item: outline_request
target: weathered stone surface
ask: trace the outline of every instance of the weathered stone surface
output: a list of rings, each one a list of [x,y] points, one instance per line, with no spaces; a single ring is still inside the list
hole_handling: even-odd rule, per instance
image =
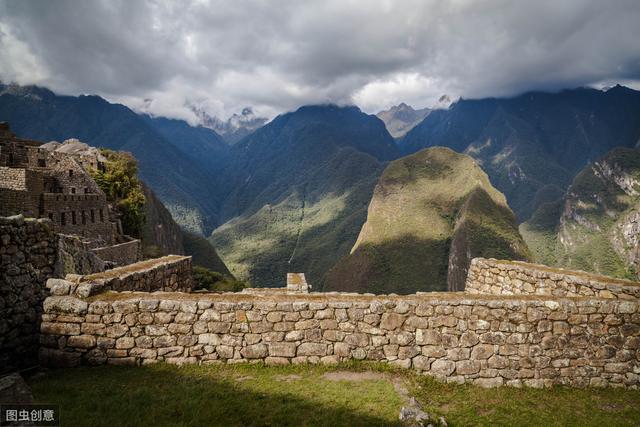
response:
[[[322,356],[326,355],[327,351],[327,345],[319,343],[303,343],[298,346],[297,353],[298,356]]]
[[[87,313],[88,305],[86,302],[74,297],[66,296],[53,296],[48,298],[44,302],[44,311],[47,312],[70,313],[81,315]]]
[[[295,343],[282,342],[280,343],[269,343],[269,356],[286,357],[295,357],[296,353],[296,347]]]
[[[246,347],[242,349],[241,353],[245,358],[250,359],[256,359],[265,358],[269,352],[267,346],[264,344],[255,344]]]
[[[400,328],[403,324],[406,318],[406,316],[395,313],[383,313],[380,323],[380,329],[393,330]]]

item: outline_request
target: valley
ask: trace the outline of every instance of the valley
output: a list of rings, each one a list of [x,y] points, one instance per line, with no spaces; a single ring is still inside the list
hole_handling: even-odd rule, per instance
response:
[[[374,117],[356,108],[331,105],[306,106],[267,121],[257,121],[249,110],[235,124],[252,123],[256,128],[231,142],[205,125],[193,126],[184,121],[141,114],[95,96],[61,97],[43,88],[3,84],[0,91],[0,120],[10,121],[19,135],[57,141],[78,135],[91,145],[132,152],[139,162],[140,177],[148,184],[149,217],[177,223],[158,232],[157,238],[170,247],[181,248],[188,240],[193,247],[204,248],[202,241],[208,239],[214,251],[197,262],[260,287],[279,287],[288,271],[304,271],[315,290],[348,290],[409,293],[418,290],[461,289],[469,260],[475,256],[530,260],[629,278],[637,277],[637,195],[632,184],[602,184],[597,196],[587,194],[594,177],[583,171],[615,147],[626,147],[625,157],[635,158],[640,137],[640,93],[620,85],[604,91],[583,88],[552,93],[532,92],[511,98],[461,99],[444,108],[416,110],[403,103]],[[445,153],[429,147],[446,147],[465,156],[463,162],[456,156],[430,163],[433,153]],[[612,202],[587,214],[585,197]],[[456,173],[437,177],[437,168],[451,169]],[[164,213],[154,208],[156,197],[168,210]],[[584,225],[590,214],[606,220],[606,225],[598,219]],[[156,246],[150,230],[146,239]],[[405,183],[391,191],[398,179]]]

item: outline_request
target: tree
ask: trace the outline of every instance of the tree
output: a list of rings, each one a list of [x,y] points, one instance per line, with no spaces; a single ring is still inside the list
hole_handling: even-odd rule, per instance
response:
[[[107,158],[105,170],[92,170],[91,174],[98,185],[106,195],[108,202],[112,204],[119,213],[124,233],[137,238],[141,237],[145,219],[145,199],[140,181],[137,176],[137,162],[133,155],[126,152],[118,152],[106,149],[101,149],[101,154]]]

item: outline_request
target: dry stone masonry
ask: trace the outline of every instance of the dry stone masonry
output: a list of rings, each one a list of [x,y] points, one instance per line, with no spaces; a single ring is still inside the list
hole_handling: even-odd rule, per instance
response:
[[[471,293],[502,295],[550,295],[562,297],[589,297],[631,299],[640,298],[640,283],[577,271],[573,271],[516,261],[505,261],[490,259],[477,258],[471,261],[466,283],[466,292]]]
[[[448,382],[476,384],[489,387],[499,385],[542,387],[558,384],[577,386],[616,386],[636,388],[640,385],[640,312],[637,299],[544,295],[504,295],[456,293],[425,293],[405,296],[334,293],[321,294],[287,293],[226,294],[163,292],[102,292],[86,298],[69,282],[50,280],[52,295],[45,301],[42,321],[41,362],[49,366],[66,366],[110,364],[144,364],[162,361],[170,363],[244,363],[263,362],[268,364],[333,363],[354,359],[383,361],[429,374]],[[483,264],[475,262],[479,274]]]
[[[47,219],[25,219],[21,216],[4,218],[0,216],[0,373],[11,368],[28,366],[37,363],[38,339],[43,302],[47,295],[44,283],[53,275],[57,248],[57,236],[53,232],[51,222]]]
[[[53,279],[46,283],[52,295],[61,295],[74,294],[81,297],[86,297],[107,291],[143,291],[147,292],[158,291],[169,291],[190,292],[193,288],[191,261],[191,256],[168,255],[160,258],[140,262],[85,276],[75,275],[67,275],[66,280]]]

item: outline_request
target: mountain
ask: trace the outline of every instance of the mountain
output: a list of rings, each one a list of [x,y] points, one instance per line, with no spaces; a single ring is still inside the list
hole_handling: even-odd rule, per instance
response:
[[[505,259],[528,259],[528,250],[517,229],[514,216],[507,204],[504,196],[491,185],[487,176],[472,158],[443,147],[433,147],[394,161],[387,166],[377,184],[367,214],[367,219],[350,254],[341,260],[327,275],[323,290],[406,294],[423,291],[463,290],[470,259],[478,256]]]
[[[232,147],[232,159],[224,173],[229,191],[225,194],[221,214],[225,223],[214,231],[211,240],[230,270],[241,280],[249,280],[253,286],[282,287],[287,272],[300,271],[305,272],[310,283],[317,287],[326,271],[352,247],[366,216],[366,208],[377,179],[384,167],[384,162],[398,156],[398,149],[379,118],[362,113],[357,107],[341,107],[326,105],[302,107],[296,111],[279,116]]]
[[[71,138],[77,138],[95,147],[105,147],[115,150],[132,152],[138,161],[140,176],[156,193],[179,223],[183,226],[201,233],[209,232],[218,224],[217,212],[220,202],[217,198],[216,181],[218,164],[212,158],[212,166],[208,169],[204,163],[193,160],[199,156],[184,154],[191,149],[214,153],[223,152],[222,146],[207,142],[207,137],[183,137],[175,139],[144,118],[122,105],[112,104],[97,96],[59,96],[46,89],[38,87],[0,84],[0,121],[9,121],[15,133],[27,138],[46,141],[51,140],[62,141]],[[203,130],[191,127],[190,134],[201,135]],[[181,144],[185,141],[190,141],[189,149]]]
[[[215,249],[208,240],[203,237],[184,230],[175,222],[169,212],[149,187],[143,184],[145,200],[145,214],[146,220],[143,230],[142,236],[143,256],[153,258],[169,254],[190,255],[194,265],[204,267],[230,277],[233,277],[218,255]]]
[[[143,227],[142,236],[143,255],[147,258],[154,258],[169,254],[185,254],[184,249],[182,231],[180,227],[173,219],[170,213],[149,187],[143,183],[142,186],[145,199],[145,223]]]
[[[191,109],[201,121],[202,125],[215,131],[223,137],[226,142],[232,145],[253,132],[267,123],[268,119],[256,115],[251,107],[245,107],[240,114],[234,113],[230,118],[225,121],[210,115],[201,109],[193,105],[190,105]]]
[[[599,90],[582,88],[554,93],[531,92],[513,98],[499,99],[460,100],[446,110],[435,110],[401,139],[399,145],[405,154],[413,153],[425,147],[444,146],[472,156],[488,174],[494,186],[505,194],[519,221],[526,221],[541,204],[555,200],[562,196],[576,174],[584,167],[616,146],[633,147],[640,143],[640,92],[619,85],[604,92]]]
[[[229,154],[229,147],[222,137],[212,130],[201,126],[193,127],[183,120],[171,119],[163,117],[154,117],[144,114],[140,115],[148,125],[178,150],[201,170],[209,172],[220,170],[226,161]]]
[[[403,136],[411,129],[425,118],[431,111],[429,108],[427,108],[416,110],[404,103],[394,106],[387,110],[381,111],[375,115],[382,120],[390,134],[395,138],[399,138]]]
[[[538,209],[529,221],[521,224],[520,229],[536,260],[546,264],[584,270],[607,275],[637,280],[640,276],[640,149],[616,148],[585,168],[576,176],[564,197],[556,201],[544,204]]]

